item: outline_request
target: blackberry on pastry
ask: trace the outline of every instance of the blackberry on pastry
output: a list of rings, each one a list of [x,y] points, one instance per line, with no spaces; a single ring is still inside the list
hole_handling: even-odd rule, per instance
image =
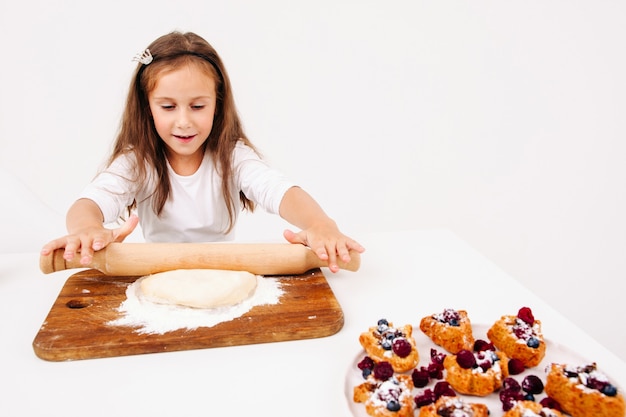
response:
[[[442,313],[433,314],[422,318],[420,322],[420,329],[436,344],[442,347],[451,353],[455,354],[464,349],[470,350],[473,348],[474,340],[471,323],[466,310],[456,310],[449,308],[445,308]]]
[[[536,366],[543,360],[546,350],[546,346],[541,329],[541,321],[535,319],[530,308],[526,307],[522,307],[516,316],[512,315],[504,315],[491,326],[486,335],[496,348],[506,353],[509,358],[518,360],[527,368],[531,368]]]
[[[503,414],[503,417],[563,417],[563,414],[557,410],[546,407],[534,401],[525,400],[521,401],[517,401],[514,406]]]
[[[503,352],[489,349],[477,351],[462,350],[455,355],[447,355],[444,360],[443,364],[446,371],[445,379],[452,387],[456,391],[463,394],[479,396],[486,396],[501,388],[503,380],[508,376],[508,358]]]
[[[399,373],[406,372],[416,367],[419,361],[419,355],[415,341],[412,335],[412,327],[409,323],[401,327],[394,327],[392,322],[388,322],[385,318],[378,321],[377,326],[370,327],[368,331],[361,334],[359,338],[359,342],[369,357],[375,362],[388,361],[392,366],[394,371]]]
[[[607,376],[599,371],[595,363],[578,366],[552,363],[548,369],[548,374],[545,389],[547,395],[556,401],[564,411],[574,417],[582,417],[594,415],[605,417],[624,417],[626,413],[625,401],[622,393],[618,391],[617,387],[610,382]]]
[[[414,405],[412,393],[413,385],[410,375],[401,374],[397,375],[389,372],[376,372],[376,369],[367,376],[365,382],[355,387],[353,393],[353,401],[359,403],[364,403],[368,415],[375,417],[413,417],[414,413]],[[387,362],[381,362],[375,366],[391,370],[391,365]]]
[[[453,396],[442,396],[434,403],[421,408],[418,417],[439,417],[443,416],[466,417],[488,417],[490,413],[487,406],[485,404],[475,403],[470,403],[465,401],[459,397]]]

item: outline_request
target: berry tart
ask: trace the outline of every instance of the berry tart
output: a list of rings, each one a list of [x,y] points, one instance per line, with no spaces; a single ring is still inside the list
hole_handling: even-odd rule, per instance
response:
[[[503,414],[503,417],[563,417],[563,414],[556,410],[544,406],[537,402],[528,400],[521,401],[517,401],[513,407],[509,410]]]
[[[394,371],[400,373],[409,371],[416,367],[419,361],[419,354],[412,333],[412,326],[408,324],[401,327],[394,327],[393,323],[389,322],[385,319],[380,319],[375,327],[370,327],[368,332],[361,333],[359,341],[366,353],[374,362],[386,361],[390,363]]]
[[[402,374],[395,375],[389,362],[380,362],[373,366],[373,372],[364,375],[366,381],[354,388],[353,397],[354,402],[359,403],[364,403],[368,415],[375,417],[413,417],[414,413],[414,404],[412,392],[414,386],[410,375]]]
[[[509,315],[504,315],[488,329],[487,336],[492,343],[500,350],[506,353],[509,358],[518,360],[527,368],[535,367],[542,361],[545,355],[546,345],[541,330],[541,321],[535,319],[530,308],[526,307],[522,307],[518,312],[517,316]]]
[[[471,350],[474,344],[474,339],[470,320],[466,311],[447,308],[441,313],[435,314],[421,318],[420,329],[436,344],[442,347],[452,354],[455,354],[464,349]]]
[[[580,366],[574,366],[562,364],[552,364],[548,369],[545,391],[550,397],[557,401],[563,410],[574,417],[596,416],[609,417],[624,417],[626,413],[625,401],[623,396],[618,390],[616,386],[610,383],[607,376],[597,370],[596,363]]]
[[[420,412],[418,417],[438,417],[443,416],[466,417],[488,417],[490,413],[487,406],[485,404],[475,403],[469,403],[458,397],[454,396],[442,396],[434,403],[420,408]]]
[[[444,358],[443,365],[446,371],[445,379],[457,393],[478,396],[486,396],[494,392],[502,387],[503,380],[508,376],[508,357],[502,352],[497,350],[490,344],[482,344],[482,350],[471,351],[465,349],[460,351],[455,355],[448,355]]]

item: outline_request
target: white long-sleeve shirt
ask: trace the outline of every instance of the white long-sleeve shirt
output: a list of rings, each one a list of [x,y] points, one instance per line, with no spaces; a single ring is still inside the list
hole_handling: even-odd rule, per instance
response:
[[[167,168],[171,186],[170,195],[164,206],[160,216],[156,215],[152,208],[153,194],[157,184],[152,172],[143,184],[133,180],[134,157],[125,155],[118,158],[92,181],[81,193],[79,197],[92,200],[99,206],[104,216],[105,223],[115,222],[122,215],[133,200],[137,200],[137,210],[145,240],[149,242],[197,242],[226,241],[234,239],[234,228],[226,235],[228,224],[228,211],[222,196],[221,178],[210,155],[206,153],[198,170],[190,176],[182,176],[175,173],[169,164]],[[278,214],[280,204],[285,193],[294,184],[276,170],[271,168],[249,147],[239,141],[234,150],[233,157],[233,178],[231,192],[235,207],[235,217],[242,211],[239,196],[240,189],[249,198],[269,213]]]

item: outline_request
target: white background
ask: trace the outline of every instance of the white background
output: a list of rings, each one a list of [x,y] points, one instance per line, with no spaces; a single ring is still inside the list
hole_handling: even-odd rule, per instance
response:
[[[0,2],[0,165],[2,177],[2,251],[37,251],[43,243],[64,232],[64,211],[105,160],[115,134],[134,64],[130,59],[155,38],[172,30],[195,31],[213,44],[225,62],[234,87],[235,98],[248,135],[271,162],[313,194],[344,231],[356,238],[371,231],[448,228],[545,299],[617,354],[626,359],[624,284],[626,265],[625,115],[626,111],[626,3],[622,1],[344,1],[270,1],[150,0],[101,2],[32,0]],[[261,213],[242,219],[239,239],[280,240],[284,222]],[[476,282],[477,290],[488,304],[491,293],[501,294]],[[415,294],[416,306],[422,297],[445,297],[445,282],[441,294]],[[429,279],[407,275],[407,280]]]

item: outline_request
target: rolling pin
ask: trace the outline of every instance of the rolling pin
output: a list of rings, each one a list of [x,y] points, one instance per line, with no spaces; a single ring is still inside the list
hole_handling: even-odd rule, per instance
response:
[[[177,269],[217,269],[246,271],[258,275],[300,275],[313,268],[326,267],[327,263],[319,259],[313,251],[304,245],[285,243],[116,243],[110,244],[100,251],[95,252],[91,263],[87,265],[80,264],[80,255],[69,261],[63,258],[64,249],[57,249],[52,254],[40,256],[40,269],[44,274],[75,268],[90,268],[98,270],[106,275],[117,276],[142,276]],[[338,265],[342,270],[357,271],[360,265],[360,253],[350,250],[351,262],[345,263],[338,259]]]

